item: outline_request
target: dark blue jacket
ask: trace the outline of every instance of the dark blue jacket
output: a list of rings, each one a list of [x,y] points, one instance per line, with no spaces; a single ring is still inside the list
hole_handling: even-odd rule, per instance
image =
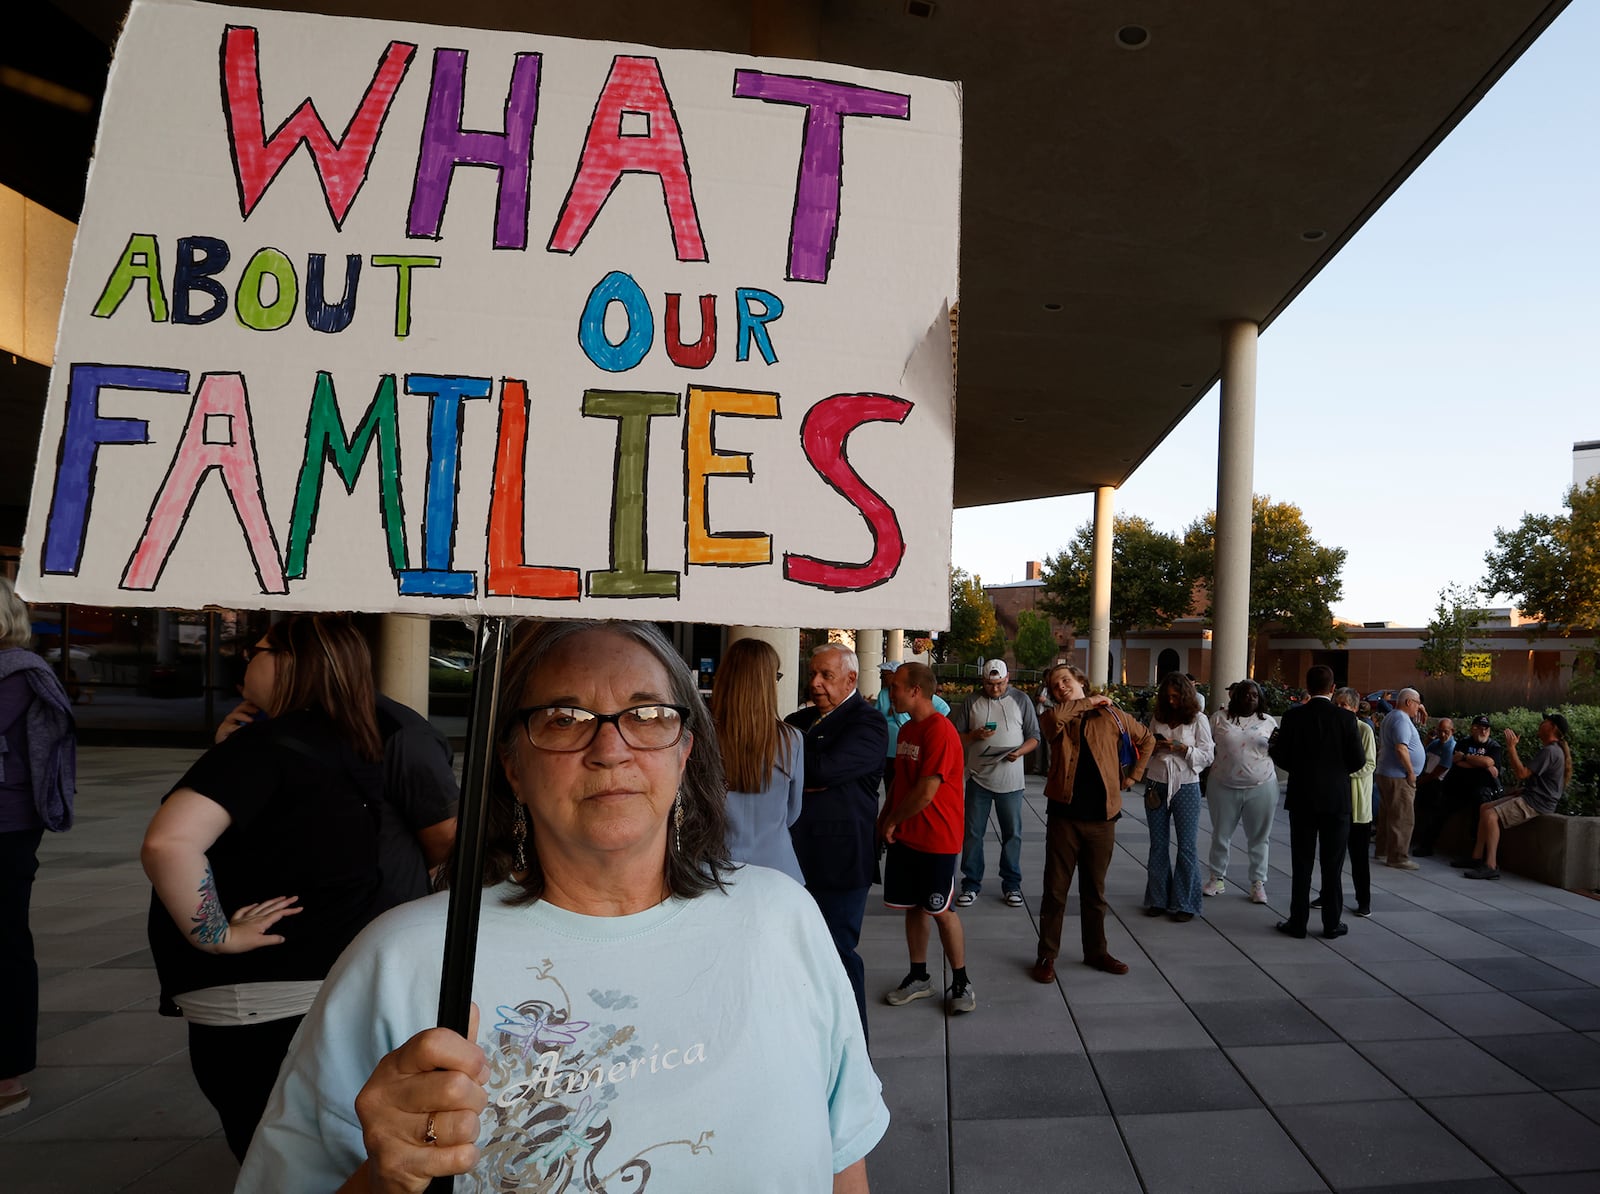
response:
[[[796,855],[808,887],[836,890],[867,888],[872,882],[875,858],[874,829],[878,811],[878,794],[887,743],[887,724],[881,712],[854,693],[824,718],[814,706],[798,710],[785,719],[804,734],[805,787],[801,815],[790,829]]]

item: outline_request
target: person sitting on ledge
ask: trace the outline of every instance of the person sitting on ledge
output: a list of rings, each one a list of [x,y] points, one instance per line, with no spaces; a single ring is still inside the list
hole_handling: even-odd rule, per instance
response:
[[[1559,713],[1546,713],[1538,728],[1540,750],[1529,765],[1524,765],[1517,752],[1518,736],[1509,728],[1503,731],[1506,762],[1522,785],[1520,793],[1484,804],[1480,810],[1478,831],[1473,856],[1454,860],[1452,866],[1467,868],[1464,875],[1470,879],[1491,880],[1499,878],[1497,851],[1502,832],[1541,815],[1554,813],[1563,793],[1572,780],[1573,767],[1567,719]]]

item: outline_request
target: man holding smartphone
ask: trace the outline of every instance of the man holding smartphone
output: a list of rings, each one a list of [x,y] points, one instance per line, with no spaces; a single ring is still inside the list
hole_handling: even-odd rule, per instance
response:
[[[1000,873],[1004,903],[1014,908],[1023,906],[1020,869],[1021,817],[1025,786],[1023,758],[1037,748],[1041,732],[1032,702],[1023,692],[1010,688],[1007,665],[997,658],[983,667],[983,691],[970,697],[951,718],[966,751],[965,830],[962,858],[962,890],[956,901],[958,908],[972,905],[980,893],[985,869],[984,840],[992,805],[1001,833]]]

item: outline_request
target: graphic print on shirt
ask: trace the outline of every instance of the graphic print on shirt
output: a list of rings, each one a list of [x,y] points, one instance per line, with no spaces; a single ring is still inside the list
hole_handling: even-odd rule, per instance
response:
[[[705,1042],[644,1045],[634,1024],[604,1024],[574,1018],[571,999],[547,958],[533,971],[536,982],[548,984],[547,998],[532,997],[496,1009],[497,1020],[482,1044],[489,1058],[492,1127],[479,1164],[463,1188],[482,1193],[514,1191],[555,1194],[576,1191],[616,1194],[646,1190],[655,1165],[669,1158],[645,1155],[671,1149],[676,1161],[711,1151],[712,1130],[702,1130],[697,1138],[657,1141],[629,1155],[604,1155],[615,1131],[613,1111],[626,1085],[665,1077],[670,1070],[706,1062]],[[587,1001],[600,1011],[625,1012],[639,1007],[637,998],[615,990],[591,990]],[[635,1097],[662,1099],[660,1091]]]

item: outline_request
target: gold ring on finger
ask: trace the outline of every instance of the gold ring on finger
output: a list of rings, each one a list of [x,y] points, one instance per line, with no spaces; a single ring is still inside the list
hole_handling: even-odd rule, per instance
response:
[[[424,1135],[424,1143],[431,1146],[438,1144],[438,1138],[435,1129],[435,1116],[431,1112],[427,1117]]]

